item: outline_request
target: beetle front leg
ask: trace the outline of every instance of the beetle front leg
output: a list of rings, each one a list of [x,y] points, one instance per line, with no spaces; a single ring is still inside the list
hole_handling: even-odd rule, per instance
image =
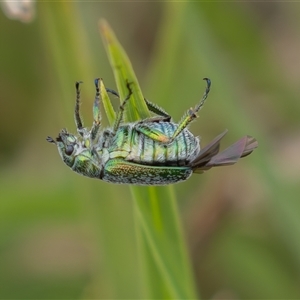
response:
[[[81,81],[77,81],[75,84],[76,90],[76,94],[75,111],[75,120],[77,131],[82,137],[84,133],[83,129],[83,125],[82,120],[80,116],[80,88],[79,88],[81,83],[82,83]]]
[[[96,92],[95,98],[93,106],[93,125],[91,129],[91,139],[94,140],[95,140],[101,124],[101,120],[100,103],[100,91],[99,84],[100,78],[96,78],[95,80],[95,84]]]

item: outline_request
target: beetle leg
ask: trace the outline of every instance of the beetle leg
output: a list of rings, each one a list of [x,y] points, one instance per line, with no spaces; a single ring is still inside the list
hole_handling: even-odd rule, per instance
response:
[[[155,141],[157,141],[163,143],[169,143],[170,139],[170,137],[169,137],[162,132],[156,129],[152,128],[145,123],[139,123],[135,128],[137,131],[142,133],[146,136],[150,138]]]
[[[119,111],[116,118],[113,128],[113,132],[116,133],[118,129],[123,118],[124,111],[126,103],[127,103],[130,98],[132,94],[132,90],[130,86],[131,83],[127,82],[127,87],[129,91],[129,93],[122,103],[119,108]]]
[[[106,90],[107,92],[112,94],[119,98],[120,98],[118,93],[114,90],[109,88],[106,88]]]
[[[168,122],[171,120],[171,116],[163,109],[157,105],[151,102],[145,98],[144,99],[146,104],[149,110],[154,113],[162,117],[163,117],[162,120]]]
[[[207,82],[207,86],[202,98],[199,104],[194,107],[196,108],[192,109],[192,108],[188,110],[181,120],[178,125],[178,127],[171,138],[170,138],[169,142],[172,142],[193,120],[197,118],[197,117],[196,113],[201,109],[205,102],[207,98],[208,94],[210,90],[211,83],[210,79],[206,78],[203,79]]]
[[[96,93],[93,108],[93,125],[91,129],[91,138],[93,141],[96,137],[100,127],[101,123],[100,103],[100,93],[99,84],[100,78],[96,78],[98,79],[95,79],[95,83]]]
[[[79,81],[75,83],[76,90],[76,94],[75,111],[75,121],[77,130],[80,135],[83,136],[84,132],[83,131],[83,125],[82,120],[80,116],[80,88],[79,88],[81,81]]]
[[[206,99],[210,90],[211,81],[207,78],[203,78],[207,81],[207,86],[202,98],[199,104],[193,109],[189,109],[182,119],[179,123],[177,129],[176,129],[171,137],[166,136],[165,134],[155,129],[151,128],[142,122],[140,123],[142,124],[135,128],[141,132],[148,137],[156,141],[158,141],[167,144],[171,143],[197,116],[196,114],[201,108],[205,102]]]
[[[148,109],[152,112],[162,117],[160,120],[165,121],[169,121],[171,120],[171,116],[163,109],[157,105],[151,102],[145,98],[144,99],[144,100],[146,104]],[[119,94],[115,91],[111,89],[107,88],[106,87],[106,91],[118,97],[119,99]]]
[[[136,123],[141,124],[143,124],[157,122],[168,122],[169,120],[169,118],[165,118],[167,117],[157,115],[157,116],[150,117],[139,121]]]

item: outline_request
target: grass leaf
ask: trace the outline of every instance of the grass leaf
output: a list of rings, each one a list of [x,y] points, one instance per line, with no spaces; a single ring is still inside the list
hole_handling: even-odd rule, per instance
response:
[[[161,298],[186,299],[197,298],[195,291],[193,279],[191,275],[191,270],[183,237],[179,217],[175,195],[172,187],[131,187],[131,191],[134,201],[134,207],[140,252],[141,270],[144,290],[142,292],[143,298]],[[142,93],[128,57],[109,26],[103,19],[100,23],[100,29],[113,71],[121,99],[121,101],[127,96],[128,92],[126,85],[127,81],[132,82],[133,88],[133,95],[130,99],[125,110],[128,121],[135,121],[149,117],[150,115],[144,100]]]
[[[101,98],[106,114],[110,126],[113,126],[114,122],[116,118],[116,114],[110,101],[110,99],[107,92],[102,79],[100,79],[100,92]]]
[[[130,105],[128,105],[125,115],[127,120],[131,122],[149,117],[150,115],[136,77],[129,60],[125,52],[119,43],[113,32],[108,24],[105,20],[100,20],[100,28],[101,32],[111,65],[113,69],[117,86],[121,101],[125,99],[128,94],[127,81],[130,83],[133,90],[133,94],[130,99]]]

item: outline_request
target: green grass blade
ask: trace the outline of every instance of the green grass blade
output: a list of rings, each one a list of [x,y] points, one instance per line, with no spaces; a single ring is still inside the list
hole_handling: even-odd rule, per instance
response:
[[[114,110],[107,92],[102,79],[100,79],[100,92],[101,98],[106,114],[110,126],[113,126],[114,122],[116,118],[116,114]]]
[[[173,191],[173,187],[134,187],[131,191],[137,205],[136,206],[137,219],[144,234],[146,252],[141,254],[144,265],[148,263],[146,267],[148,283],[150,286],[149,298],[198,299],[194,290],[194,285],[187,253],[182,233],[175,195]],[[147,251],[150,253],[150,257],[147,256]]]
[[[136,224],[140,248],[140,256],[142,264],[142,276],[145,280],[144,284],[143,297],[154,298],[193,299],[197,298],[191,273],[191,269],[181,228],[175,195],[172,187],[131,187],[131,192],[134,200],[136,217]],[[128,57],[110,28],[106,21],[100,21],[100,29],[113,70],[121,99],[124,99],[128,93],[126,85],[127,80],[133,83],[133,95],[126,108],[127,120],[134,121],[146,118],[150,116],[137,80]]]
[[[130,62],[125,52],[119,43],[113,32],[110,28],[108,24],[105,20],[100,20],[100,29],[108,55],[111,65],[113,69],[117,86],[120,96],[121,100],[126,98],[128,94],[128,89],[126,85],[127,81],[132,84],[133,94],[130,99],[130,105],[128,105],[125,116],[128,121],[135,121],[142,118],[143,119],[149,117],[150,115],[144,99],[136,77]]]

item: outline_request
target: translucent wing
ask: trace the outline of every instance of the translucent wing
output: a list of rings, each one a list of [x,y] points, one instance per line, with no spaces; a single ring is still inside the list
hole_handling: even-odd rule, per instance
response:
[[[195,173],[201,173],[204,171],[216,166],[223,166],[235,164],[239,159],[248,155],[258,146],[258,142],[254,138],[250,136],[246,136],[242,138],[232,145],[223,151],[219,153],[220,142],[227,132],[227,129],[200,151],[199,155],[190,163],[190,165]]]

